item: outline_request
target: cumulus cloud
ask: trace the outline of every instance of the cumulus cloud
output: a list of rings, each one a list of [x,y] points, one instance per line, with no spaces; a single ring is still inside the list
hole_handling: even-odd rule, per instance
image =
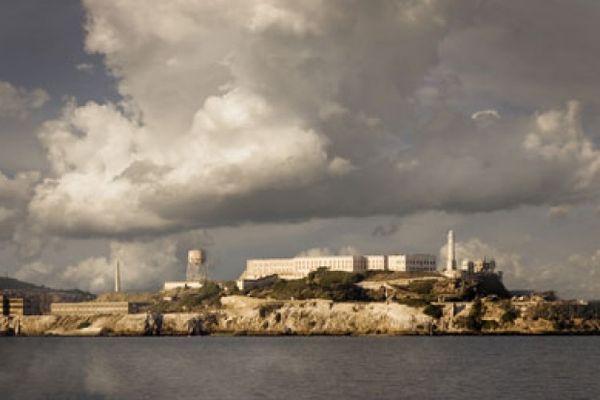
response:
[[[28,90],[23,88],[17,87],[8,82],[0,81],[0,117],[25,118],[31,110],[40,109],[50,98],[48,94],[45,90],[38,88],[32,90]]]

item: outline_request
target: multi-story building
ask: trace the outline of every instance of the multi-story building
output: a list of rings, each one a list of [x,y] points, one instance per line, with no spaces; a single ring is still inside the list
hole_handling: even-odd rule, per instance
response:
[[[368,255],[364,256],[358,255],[328,256],[263,259],[251,259],[246,261],[246,268],[240,279],[258,279],[275,274],[282,279],[299,279],[307,276],[311,272],[323,267],[331,271],[362,272],[369,270],[411,271],[436,271],[436,259],[435,255],[420,254],[387,256],[383,255]]]
[[[400,254],[396,255],[387,255],[387,266],[389,271],[419,272],[432,272],[437,270],[436,262],[436,258],[434,255],[424,254]]]
[[[356,272],[361,272],[367,270],[367,263],[365,258],[361,256],[329,256],[267,259],[251,259],[246,261],[246,269],[241,277],[248,279],[255,279],[271,275],[277,275],[283,279],[298,279],[307,276],[310,272],[315,271],[320,268],[326,268],[333,271]]]

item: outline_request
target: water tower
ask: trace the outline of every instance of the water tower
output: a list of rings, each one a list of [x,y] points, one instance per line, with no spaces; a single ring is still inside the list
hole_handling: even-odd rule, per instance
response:
[[[206,255],[204,251],[199,249],[188,250],[188,261],[186,273],[186,281],[192,282],[190,281],[205,282],[207,279],[207,274]]]

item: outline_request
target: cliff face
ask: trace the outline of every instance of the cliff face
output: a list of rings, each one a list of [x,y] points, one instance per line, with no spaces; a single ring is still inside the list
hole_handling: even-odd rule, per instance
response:
[[[219,332],[259,334],[380,334],[427,333],[433,320],[427,316],[418,308],[413,308],[395,303],[372,303],[334,302],[327,300],[313,300],[280,302],[268,301],[240,296],[230,296],[222,299],[223,309],[216,328]]]

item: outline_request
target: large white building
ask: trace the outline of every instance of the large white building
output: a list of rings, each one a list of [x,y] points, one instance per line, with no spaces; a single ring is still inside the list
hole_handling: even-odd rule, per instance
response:
[[[288,258],[266,259],[251,259],[246,261],[246,269],[242,276],[247,279],[255,279],[271,275],[277,275],[283,279],[298,279],[307,276],[310,272],[315,271],[320,268],[326,268],[333,271],[356,272],[364,272],[367,268],[367,263],[365,257],[361,256],[338,256],[304,257]]]
[[[333,271],[356,272],[363,272],[368,270],[391,271],[404,271],[408,272],[423,271],[436,271],[436,259],[435,255],[419,254],[404,254],[402,255],[349,255],[284,258],[264,259],[249,259],[246,263],[246,268],[240,279],[258,279],[272,275],[277,275],[283,279],[299,279],[307,276],[311,272],[321,268],[325,268]]]

